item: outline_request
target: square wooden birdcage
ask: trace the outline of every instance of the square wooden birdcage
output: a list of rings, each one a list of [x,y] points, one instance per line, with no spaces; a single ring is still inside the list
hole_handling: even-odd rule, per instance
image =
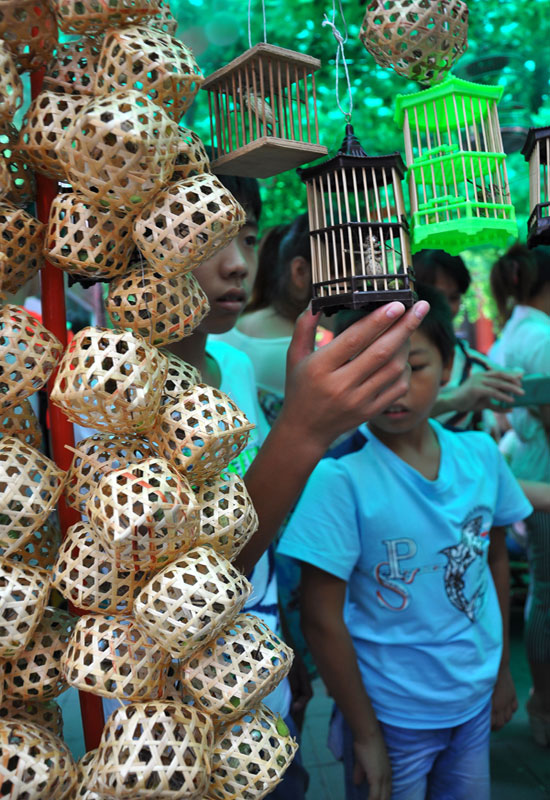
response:
[[[412,252],[424,249],[443,249],[454,256],[472,245],[487,244],[504,247],[511,236],[517,235],[515,212],[511,199],[497,108],[504,87],[482,85],[449,76],[444,82],[425,91],[397,96],[395,118],[396,123],[403,126],[411,210]]]
[[[530,248],[541,244],[545,245],[550,244],[550,127],[530,128],[523,148],[522,153],[529,164],[529,179],[530,195],[527,243]]]
[[[335,157],[317,166],[298,170],[307,187],[311,249],[313,313],[321,310],[329,314],[343,308],[371,307],[397,299],[410,306],[413,301],[412,263],[401,183],[404,172],[404,165],[398,153],[385,156],[368,156],[356,138],[351,125],[347,125],[342,147]]]
[[[207,78],[201,88],[208,90],[213,154],[212,168],[215,173],[264,178],[275,175],[327,154],[327,149],[319,143],[316,90],[314,72],[322,66],[319,60],[308,55],[264,43],[259,43]]]

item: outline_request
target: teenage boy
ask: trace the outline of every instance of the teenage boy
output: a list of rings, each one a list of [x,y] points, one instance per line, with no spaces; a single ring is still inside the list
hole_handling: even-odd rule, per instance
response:
[[[504,526],[528,516],[532,509],[489,436],[480,432],[451,432],[429,417],[434,403],[451,370],[454,344],[451,314],[445,300],[433,288],[422,295],[431,304],[431,310],[411,339],[409,362],[412,371],[409,391],[359,428],[362,441],[340,459],[326,459],[315,469],[279,546],[281,552],[302,561],[302,625],[318,668],[338,708],[332,734],[340,728],[348,799],[393,800],[489,800],[489,736],[491,725],[501,727],[518,707],[508,665],[508,565]]]

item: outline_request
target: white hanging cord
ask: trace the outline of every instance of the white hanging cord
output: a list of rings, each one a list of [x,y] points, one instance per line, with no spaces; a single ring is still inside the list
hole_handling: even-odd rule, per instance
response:
[[[252,48],[251,18],[252,14],[251,8],[252,4],[252,0],[249,0],[248,5],[248,33],[249,47]],[[267,42],[266,12],[265,4],[265,0],[262,0],[262,6],[263,28],[263,39],[264,43]]]
[[[330,20],[325,12],[322,25],[330,27],[337,44],[335,59],[335,89],[336,101],[339,109],[348,122],[352,119],[353,102],[348,67],[345,55],[344,46],[348,40],[348,31],[342,6],[342,0],[338,0],[340,17],[341,15],[344,31],[344,37],[335,25],[336,15],[336,0],[333,0],[332,15],[332,20]],[[347,85],[348,99],[348,111],[345,111],[340,102],[339,93],[339,68],[340,58],[343,62]]]

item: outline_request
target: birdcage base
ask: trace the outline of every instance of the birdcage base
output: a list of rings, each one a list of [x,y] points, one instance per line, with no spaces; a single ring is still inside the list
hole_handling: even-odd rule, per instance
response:
[[[361,290],[343,292],[336,294],[321,296],[318,293],[325,284],[320,284],[313,287],[314,295],[312,301],[312,309],[313,313],[323,312],[327,317],[342,309],[353,310],[363,309],[367,313],[384,304],[395,301],[401,301],[407,309],[416,301],[417,297],[412,288],[398,289],[359,291]]]
[[[528,220],[528,227],[527,244],[530,249],[539,245],[550,245],[550,215],[550,203],[539,203],[534,208]]]
[[[490,245],[496,247],[506,247],[510,239],[517,237],[518,233],[517,223],[511,206],[511,218],[505,219],[482,217],[478,218],[468,217],[440,222],[428,223],[421,222],[417,219],[427,216],[424,211],[413,215],[411,250],[413,254],[424,249],[441,249],[452,255],[457,255],[471,247],[482,245]],[[441,216],[446,212],[440,211]]]
[[[213,160],[211,164],[212,171],[216,174],[235,175],[244,177],[267,178],[287,171],[326,155],[328,151],[325,146],[296,140],[289,140],[277,137],[264,136],[255,140]]]

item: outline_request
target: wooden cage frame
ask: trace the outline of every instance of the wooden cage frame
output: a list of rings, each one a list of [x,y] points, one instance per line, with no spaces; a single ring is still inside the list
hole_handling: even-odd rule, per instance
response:
[[[524,145],[521,151],[529,165],[529,201],[530,214],[527,225],[528,229],[527,243],[530,248],[541,244],[546,245],[550,244],[550,126],[535,128],[530,128]]]
[[[316,90],[314,73],[322,66],[319,60],[310,56],[266,43],[259,43],[208,77],[201,87],[208,92],[213,155],[212,170],[217,174],[227,174],[260,178],[270,177],[327,154],[327,149],[319,143]]]

